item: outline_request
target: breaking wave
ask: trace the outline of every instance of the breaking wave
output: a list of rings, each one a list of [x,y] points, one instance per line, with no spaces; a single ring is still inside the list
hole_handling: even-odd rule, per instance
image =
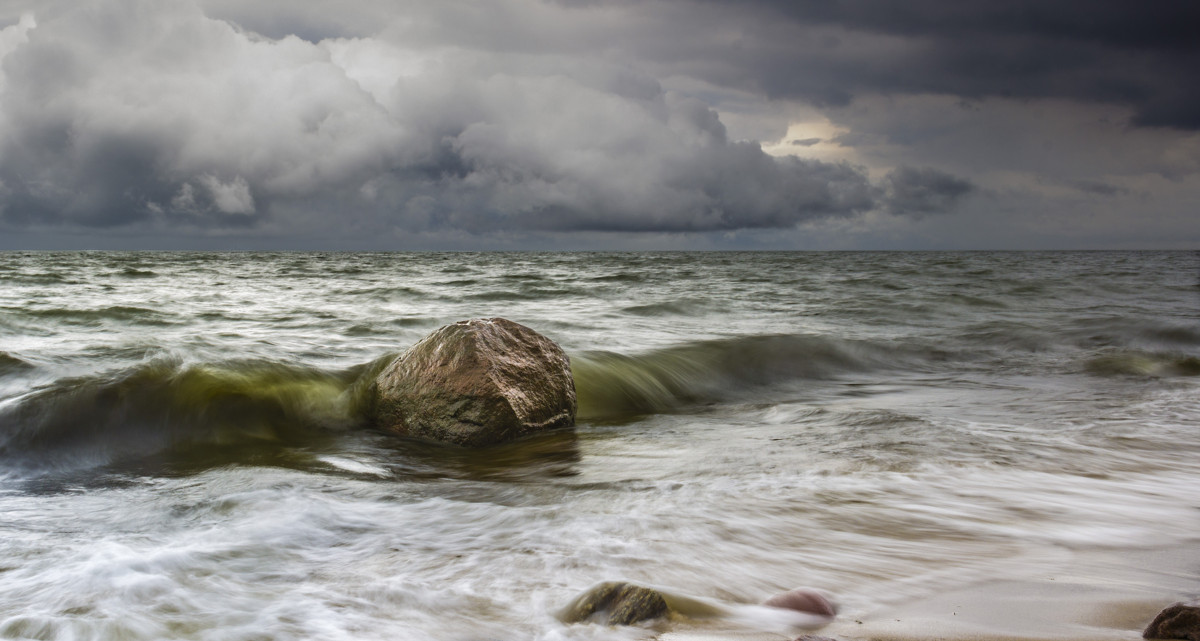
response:
[[[112,373],[61,379],[0,404],[0,458],[8,469],[54,470],[96,466],[154,456],[197,457],[208,451],[219,461],[248,460],[290,447],[312,447],[331,434],[368,425],[370,388],[377,373],[396,356],[392,353],[364,365],[337,371],[273,362],[186,363],[177,359],[160,359]],[[634,356],[610,352],[588,352],[572,356],[581,420],[610,420],[732,401],[765,386],[796,379],[821,379],[856,371],[914,362],[920,354],[914,350],[813,336],[773,335],[687,343]],[[20,367],[21,361],[8,356],[5,368]]]
[[[940,353],[907,347],[804,335],[765,335],[688,343],[634,356],[605,351],[593,351],[571,356],[579,401],[579,414],[581,419],[610,419],[678,410],[692,406],[734,400],[755,389],[797,379],[824,379],[854,372],[902,367],[915,367],[927,359],[940,357]]]
[[[6,352],[0,351],[0,377],[33,369],[33,366],[21,359],[11,355]]]
[[[9,471],[74,469],[158,456],[232,462],[270,458],[289,448],[319,450],[330,435],[369,425],[370,390],[376,376],[396,355],[390,353],[369,363],[338,371],[270,361],[187,363],[177,359],[160,359],[115,372],[57,380],[0,403],[0,459]],[[708,405],[763,399],[763,393],[784,384],[794,393],[796,381],[817,381],[864,373],[890,371],[931,371],[956,358],[971,358],[972,350],[951,351],[922,344],[840,339],[827,336],[781,334],[687,342],[634,355],[608,351],[588,351],[570,355],[579,403],[578,421],[620,422],[649,414],[690,411]],[[1094,376],[1200,376],[1200,360],[1185,353],[1112,350],[1087,360],[1083,369]],[[19,377],[33,366],[0,351],[0,376]],[[990,337],[986,342],[1011,348],[1008,341]]]
[[[1157,377],[1200,376],[1200,358],[1169,353],[1157,353],[1123,350],[1089,359],[1086,364],[1086,368],[1089,373],[1099,376],[1134,376]]]
[[[94,466],[161,453],[180,452],[193,448],[243,449],[266,444],[268,449],[300,444],[326,430],[342,430],[360,423],[361,389],[354,385],[364,367],[338,373],[274,363],[188,364],[173,360],[160,360],[110,374],[63,379],[8,401],[0,409],[0,458],[8,469],[50,470]]]

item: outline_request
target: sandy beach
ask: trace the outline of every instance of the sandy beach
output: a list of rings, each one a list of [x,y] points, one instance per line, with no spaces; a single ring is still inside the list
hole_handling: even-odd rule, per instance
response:
[[[1165,548],[1072,551],[1062,567],[1047,567],[1044,574],[1019,580],[987,581],[942,592],[935,592],[918,599],[889,603],[883,594],[877,607],[845,608],[834,622],[819,630],[786,636],[778,632],[758,631],[732,625],[700,626],[685,622],[659,637],[663,641],[773,641],[808,634],[845,640],[914,641],[943,640],[966,641],[1107,641],[1140,639],[1142,630],[1161,609],[1175,602],[1193,599],[1200,595],[1200,562],[1194,545]]]

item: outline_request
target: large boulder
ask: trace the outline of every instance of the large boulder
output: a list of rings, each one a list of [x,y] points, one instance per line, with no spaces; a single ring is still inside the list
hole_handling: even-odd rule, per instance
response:
[[[1181,639],[1189,641],[1200,641],[1200,608],[1194,605],[1182,603],[1177,603],[1160,612],[1143,632],[1143,639]]]
[[[574,425],[577,405],[574,384],[568,357],[556,343],[527,327],[501,318],[464,320],[438,329],[410,348],[382,371],[375,381],[372,408],[373,419],[377,427],[403,435],[467,446],[484,446],[512,440],[535,432]]]

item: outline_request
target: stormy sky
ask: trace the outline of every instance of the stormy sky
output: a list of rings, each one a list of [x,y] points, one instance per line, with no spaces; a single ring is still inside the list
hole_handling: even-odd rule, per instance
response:
[[[313,0],[0,0],[0,249],[82,248],[243,249],[878,249],[1194,248],[1200,245],[1200,68],[1200,4],[1194,2],[846,0],[354,0],[332,3]]]

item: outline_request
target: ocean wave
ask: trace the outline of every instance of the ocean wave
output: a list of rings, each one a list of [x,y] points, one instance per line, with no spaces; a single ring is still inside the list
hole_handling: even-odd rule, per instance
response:
[[[1053,349],[1058,345],[1055,336],[1045,328],[1037,326],[1031,323],[1008,320],[989,320],[965,327],[951,338],[977,350],[988,349],[996,349],[1006,352],[1016,351],[1035,352]]]
[[[145,270],[132,267],[126,267],[115,275],[125,278],[140,279],[151,278],[155,278],[159,275],[151,270]]]
[[[1200,376],[1200,357],[1171,353],[1156,353],[1136,351],[1121,351],[1087,359],[1085,367],[1089,373],[1099,376],[1137,376],[1162,377]]]
[[[6,285],[19,286],[40,286],[51,285],[74,284],[78,282],[69,278],[62,274],[49,272],[45,273],[25,274],[17,273],[3,276],[3,281]]]
[[[104,322],[126,323],[138,325],[163,326],[173,324],[163,312],[143,307],[117,305],[92,309],[79,309],[57,308],[26,310],[17,310],[18,314],[52,322],[61,322],[65,324],[91,326]]]
[[[1009,306],[1003,302],[998,300],[965,294],[950,294],[944,298],[948,302],[967,307],[985,308],[994,309],[1003,309]]]
[[[965,350],[981,355],[1004,355],[1012,352],[1075,351],[1083,350],[1085,358],[1108,359],[1115,350],[1146,355],[1157,354],[1182,362],[1200,355],[1195,348],[1200,347],[1200,327],[1175,322],[1153,319],[1104,316],[1067,320],[1058,324],[1036,323],[1008,318],[990,319],[969,325],[949,337]]]
[[[108,374],[62,379],[5,403],[0,412],[0,457],[8,468],[56,469],[86,467],[197,447],[236,448],[269,443],[271,448],[300,444],[318,432],[344,429],[360,424],[365,391],[356,383],[367,366],[336,372],[268,362],[209,364],[191,364],[164,359]]]
[[[551,278],[541,273],[531,271],[529,272],[516,272],[499,275],[495,280],[500,281],[505,281],[521,283],[532,282],[549,282]]]
[[[852,372],[917,365],[920,361],[944,357],[940,353],[915,347],[845,340],[813,335],[763,335],[688,343],[634,356],[604,351],[585,352],[571,357],[579,402],[579,416],[584,419],[609,419],[677,410],[691,406],[737,399],[744,392],[793,379],[824,379]]]
[[[525,284],[514,290],[505,290],[501,289],[469,294],[462,297],[466,300],[489,302],[524,301],[558,300],[563,298],[585,296],[590,293],[587,289],[569,286],[545,286],[537,284]]]
[[[684,316],[692,316],[705,314],[711,307],[711,303],[700,299],[682,299],[678,300],[666,301],[626,307],[620,310],[625,313],[638,316],[649,317],[671,316],[675,315]]]
[[[1096,318],[1086,318],[1073,322],[1067,329],[1067,336],[1078,345],[1085,347],[1127,347],[1149,349],[1164,349],[1192,348],[1200,346],[1200,325],[1155,319],[1139,318],[1132,318],[1124,316],[1105,316]]]
[[[33,366],[25,361],[6,352],[0,351],[0,377],[8,376],[33,369]]]
[[[232,463],[282,456],[288,448],[322,452],[320,443],[332,434],[368,426],[374,379],[397,355],[392,353],[353,368],[333,370],[275,361],[186,362],[177,358],[158,358],[121,370],[54,381],[0,403],[0,460],[7,469],[54,470],[83,468],[151,457]],[[650,414],[693,411],[714,404],[756,401],[778,384],[794,391],[795,381],[832,379],[865,372],[901,371],[911,373],[945,367],[945,361],[971,357],[983,345],[957,352],[918,342],[852,340],[823,335],[777,334],[687,342],[638,354],[594,350],[570,354],[579,403],[579,421],[619,422]],[[1086,371],[1099,376],[1200,376],[1200,359],[1176,350],[1160,351],[1111,349],[1084,359]],[[0,351],[0,376],[17,381],[34,367],[22,359]],[[982,342],[1013,346],[984,331]],[[1168,333],[1174,339],[1191,340],[1187,333]]]
[[[598,283],[606,283],[610,282],[617,283],[641,283],[646,281],[647,277],[644,273],[623,271],[615,273],[589,277],[585,280]]]
[[[463,296],[465,299],[484,302],[498,302],[528,300],[537,300],[543,297],[534,292],[495,290]]]
[[[422,299],[431,297],[429,293],[418,288],[405,286],[377,286],[373,287],[363,287],[345,290],[339,293],[349,296],[360,296],[378,300],[389,301],[395,299]]]
[[[435,318],[417,317],[400,317],[381,322],[358,323],[344,330],[346,336],[394,336],[398,327],[404,329],[426,327],[432,330],[438,326],[438,322]]]
[[[161,358],[114,372],[59,380],[4,402],[0,409],[0,458],[8,468],[50,469],[90,467],[158,455],[195,458],[209,451],[219,463],[247,460],[245,452],[260,454],[307,446],[329,434],[367,426],[374,379],[397,355],[388,353],[371,362],[341,371],[268,361],[187,364],[179,359]],[[596,351],[571,355],[579,403],[579,420],[610,420],[737,400],[765,386],[794,379],[821,379],[856,371],[897,366],[932,356],[909,347],[840,340],[822,336],[768,335],[686,343],[638,355]],[[4,355],[1,366],[20,368],[20,359]]]

